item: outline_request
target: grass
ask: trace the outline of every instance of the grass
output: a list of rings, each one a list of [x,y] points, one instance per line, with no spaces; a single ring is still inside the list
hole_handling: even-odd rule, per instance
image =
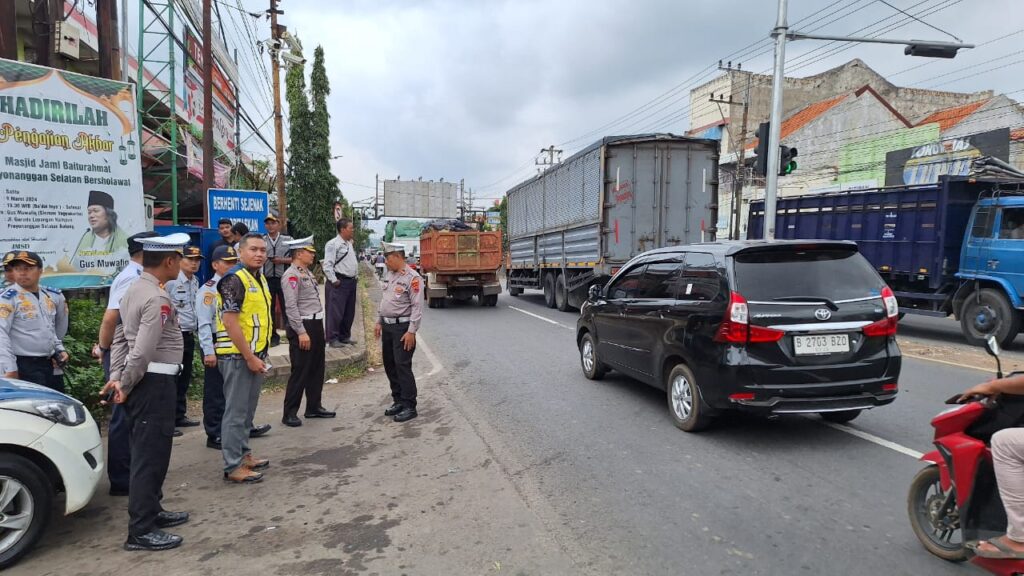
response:
[[[364,338],[367,345],[366,364],[374,367],[381,366],[383,361],[380,343],[375,336],[375,328],[378,312],[376,304],[368,293],[372,282],[378,282],[375,273],[365,267],[361,267],[359,279],[360,297],[364,327]]]

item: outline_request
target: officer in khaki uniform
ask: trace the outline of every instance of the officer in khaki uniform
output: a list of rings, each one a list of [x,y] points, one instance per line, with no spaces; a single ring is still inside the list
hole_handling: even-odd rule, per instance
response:
[[[124,548],[128,550],[166,550],[180,546],[183,540],[180,536],[167,533],[162,529],[186,523],[189,518],[188,513],[164,511],[161,505],[163,484],[170,461],[175,420],[176,388],[175,378],[181,371],[183,341],[175,310],[163,284],[177,277],[182,252],[189,239],[188,235],[180,233],[164,237],[154,237],[143,240],[142,274],[126,291],[119,304],[122,330],[117,331],[111,352],[110,379],[101,392],[108,400],[123,405],[129,432],[131,457],[129,495],[129,529]]]
[[[0,295],[0,368],[5,376],[30,381],[64,393],[63,373],[55,373],[57,368],[65,363],[68,357],[57,331],[57,325],[62,323],[65,334],[67,327],[67,310],[62,298],[58,301],[52,292],[40,286],[39,282],[42,272],[42,258],[34,252],[20,251],[5,259],[5,268],[12,270],[14,284]]]
[[[375,336],[381,339],[384,365],[392,392],[393,404],[385,411],[385,415],[393,416],[395,422],[405,422],[416,417],[417,392],[415,379],[412,369],[412,361],[416,343],[416,336],[422,315],[423,299],[423,286],[421,276],[407,265],[403,245],[383,242],[383,249],[386,259],[385,263],[390,274],[379,307],[379,317],[375,329]]]
[[[304,391],[306,399],[305,418],[334,418],[337,414],[322,407],[321,401],[325,372],[325,338],[323,320],[324,316],[316,280],[309,268],[316,260],[316,251],[312,236],[303,239],[286,241],[292,265],[285,271],[281,285],[285,309],[286,333],[289,343],[289,354],[292,367],[284,400],[283,424],[293,427],[302,425],[297,413]]]
[[[196,305],[196,296],[199,290],[199,282],[196,274],[204,258],[200,249],[195,246],[185,246],[180,265],[180,272],[176,278],[166,283],[164,287],[174,306],[183,337],[184,349],[181,361],[183,368],[177,379],[177,398],[175,423],[177,427],[190,427],[197,426],[201,423],[187,417],[187,393],[192,377],[192,363],[195,352],[195,334],[198,329],[198,323]]]

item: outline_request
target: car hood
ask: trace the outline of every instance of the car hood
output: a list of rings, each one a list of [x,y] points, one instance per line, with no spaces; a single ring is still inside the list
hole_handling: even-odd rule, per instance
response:
[[[36,399],[43,400],[57,400],[66,401],[72,398],[49,388],[29,382],[21,380],[5,378],[0,378],[0,402],[11,400]]]

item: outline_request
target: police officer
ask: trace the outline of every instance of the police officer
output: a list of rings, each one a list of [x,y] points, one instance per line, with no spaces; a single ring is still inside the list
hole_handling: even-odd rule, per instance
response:
[[[225,480],[237,483],[250,483],[262,481],[263,474],[258,471],[269,467],[269,460],[254,458],[247,441],[268,365],[265,361],[273,328],[270,310],[271,296],[261,269],[266,260],[266,243],[261,234],[251,233],[241,238],[238,253],[240,265],[233,268],[221,279],[217,286],[221,302],[214,347],[224,384],[225,409],[221,425]]]
[[[183,368],[177,379],[177,399],[175,425],[180,428],[198,426],[200,422],[187,418],[187,394],[192,375],[192,362],[195,352],[195,343],[194,334],[198,328],[195,303],[199,287],[197,273],[204,257],[197,246],[186,246],[180,261],[180,271],[176,278],[168,282],[164,287],[173,303],[182,333],[184,349],[181,361]]]
[[[282,279],[291,262],[288,243],[292,241],[292,237],[281,233],[282,225],[275,212],[270,211],[264,220],[267,233],[264,237],[267,244],[267,259],[263,271],[268,283],[272,297],[271,305],[275,328],[272,336],[271,347],[280,345],[280,339],[277,333],[277,325],[283,325],[287,329],[287,320],[279,323],[277,318],[284,318],[287,314],[283,300],[282,289]],[[277,315],[279,310],[281,316]]]
[[[233,248],[227,245],[222,245],[212,251],[211,262],[215,275],[198,290],[195,303],[197,318],[199,342],[203,357],[204,369],[203,422],[207,437],[207,448],[221,449],[221,425],[224,409],[223,379],[218,369],[214,345],[214,336],[219,320],[219,311],[220,299],[216,287],[223,275],[237,263],[237,256]]]
[[[161,285],[178,277],[183,249],[190,238],[181,233],[159,238],[148,238],[143,241],[143,272],[122,297],[120,304],[121,327],[112,348],[110,380],[100,392],[117,404],[123,405],[130,433],[131,463],[128,536],[123,548],[127,550],[166,550],[180,546],[183,540],[180,536],[167,533],[162,529],[186,523],[190,517],[187,512],[166,512],[161,507],[162,487],[170,461],[175,412],[176,394],[175,378],[180,371],[183,346],[182,335],[171,300]]]
[[[394,417],[394,422],[405,422],[416,417],[417,392],[415,378],[411,367],[416,344],[416,337],[422,314],[422,278],[407,265],[403,245],[383,242],[383,249],[386,259],[385,263],[390,273],[379,307],[379,318],[375,328],[375,337],[381,339],[384,365],[392,392],[393,404],[385,411],[385,415]]]
[[[286,242],[291,254],[291,265],[285,272],[281,284],[287,321],[286,334],[288,338],[291,367],[285,398],[282,423],[295,428],[303,423],[296,414],[305,391],[306,399],[305,418],[334,418],[336,413],[322,408],[321,400],[325,371],[325,341],[322,309],[317,282],[309,268],[316,260],[316,250],[311,237]]]
[[[49,387],[60,392],[64,391],[63,378],[55,373],[55,368],[67,362],[68,356],[55,328],[58,314],[63,313],[66,333],[66,305],[62,302],[59,309],[50,291],[42,288],[39,283],[42,272],[42,259],[34,252],[18,251],[10,259],[6,267],[12,269],[15,284],[0,295],[0,364],[6,377],[17,378]]]

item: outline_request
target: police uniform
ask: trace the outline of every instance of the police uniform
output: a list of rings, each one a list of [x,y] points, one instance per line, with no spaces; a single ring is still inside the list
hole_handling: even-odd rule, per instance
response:
[[[35,294],[15,283],[0,295],[0,364],[4,373],[16,372],[20,379],[39,384],[63,392],[64,386],[62,377],[54,372],[53,357],[65,354],[64,348],[56,329],[58,314],[63,313],[66,333],[66,304],[56,302],[51,292],[40,286]],[[41,258],[36,253],[20,251],[7,263],[22,262],[32,266],[42,266]]]
[[[394,404],[385,413],[396,417],[396,421],[404,421],[416,417],[417,392],[415,379],[412,369],[412,360],[416,348],[406,351],[401,338],[407,333],[416,334],[422,317],[423,289],[422,277],[406,265],[401,270],[391,273],[384,288],[379,308],[379,324],[381,328],[382,353],[385,370],[390,384]],[[404,249],[401,245],[385,243],[383,247],[385,254],[399,252],[404,256]]]
[[[108,425],[107,452],[107,472],[111,495],[127,496],[129,492],[131,455],[129,442],[130,430],[123,405],[114,404]],[[138,280],[142,273],[142,265],[132,259],[117,275],[112,282],[108,296],[107,310],[113,310],[119,313],[121,300],[131,285]],[[146,231],[135,234],[128,239],[129,254],[133,257],[142,253],[142,241],[147,238],[158,237],[155,232]],[[111,350],[101,350],[105,379],[110,380]],[[119,314],[113,339],[123,338],[121,321]]]
[[[216,274],[198,290],[195,302],[198,330],[199,345],[203,356],[215,355],[214,336],[219,320],[219,312],[220,298],[216,287],[221,278],[220,274]],[[221,421],[224,409],[223,379],[217,367],[204,366],[203,419],[203,423],[207,436],[208,446],[219,448],[221,433]],[[223,246],[212,253],[211,260],[237,261],[237,257],[229,246]]]
[[[286,333],[288,338],[291,367],[285,398],[282,422],[289,426],[301,426],[297,413],[304,392],[306,399],[305,418],[333,418],[336,414],[323,408],[321,402],[325,371],[325,339],[323,321],[323,309],[320,299],[317,281],[309,270],[300,266],[293,261],[292,265],[286,270],[281,284],[287,320]],[[304,239],[288,241],[290,255],[301,249],[316,254],[312,236]],[[311,347],[307,350],[300,349],[299,334],[309,336]]]
[[[357,291],[358,261],[352,242],[344,240],[339,234],[325,244],[325,256],[323,262],[323,269],[326,277],[325,294],[327,302],[326,337],[331,347],[338,347],[348,344],[353,344],[351,329],[354,318]]]
[[[221,425],[222,454],[224,459],[224,478],[234,482],[259,482],[263,475],[253,471],[268,467],[269,461],[254,458],[247,443],[265,374],[251,371],[243,353],[230,338],[223,320],[226,315],[233,314],[237,319],[244,341],[243,345],[253,354],[265,361],[273,329],[271,314],[271,297],[266,281],[259,268],[250,270],[241,263],[220,279],[217,288],[221,298],[220,313],[214,338],[214,346],[219,368],[224,381],[225,409]]]
[[[170,460],[174,427],[176,395],[175,378],[181,370],[183,340],[175,309],[170,298],[154,275],[144,271],[119,302],[122,327],[115,339],[111,353],[111,380],[119,383],[125,399],[123,404],[130,433],[131,461],[131,483],[129,489],[129,535],[124,548],[131,550],[161,550],[178,546],[183,540],[160,529],[183,523],[189,518],[186,513],[164,512],[161,505],[162,487]],[[164,253],[175,252],[180,254],[188,240],[187,234],[175,234],[164,238],[148,238],[143,241],[143,250]]]
[[[274,258],[288,257],[290,248],[289,243],[293,241],[292,237],[279,232],[275,239],[269,234],[264,235],[267,247],[266,261],[263,267],[263,272],[269,286],[272,298],[271,307],[275,317],[275,332],[272,345],[277,345],[279,340],[276,334],[277,318],[278,311],[287,331],[287,313],[282,291],[282,280],[288,268],[289,264],[278,264],[273,262]],[[264,221],[278,221],[277,215],[272,212],[265,217]]]
[[[181,271],[176,279],[167,282],[164,288],[172,300],[183,336],[184,348],[181,361],[183,368],[177,379],[176,426],[183,427],[196,426],[200,423],[187,418],[187,394],[192,376],[192,366],[195,353],[195,341],[194,334],[198,328],[196,305],[196,296],[199,290],[199,280],[194,274],[190,277]],[[183,252],[185,258],[203,259],[200,248],[188,245]]]

